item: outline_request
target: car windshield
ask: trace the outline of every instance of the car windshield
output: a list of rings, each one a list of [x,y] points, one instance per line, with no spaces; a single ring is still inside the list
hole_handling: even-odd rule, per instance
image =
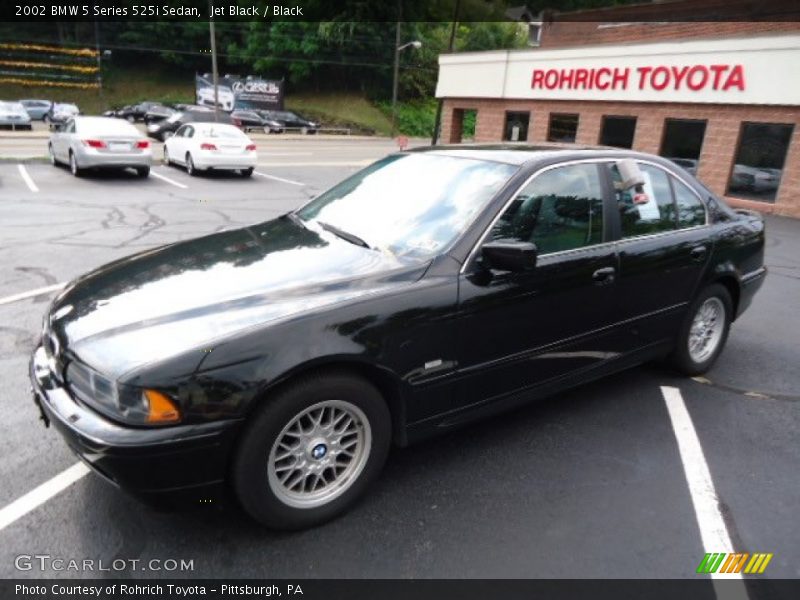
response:
[[[304,221],[330,226],[363,241],[371,247],[387,251],[399,257],[427,258],[442,252],[464,232],[474,218],[517,170],[518,166],[486,161],[422,153],[390,156],[357,173],[321,195],[296,213]]]
[[[166,120],[167,122],[172,123],[176,122],[181,119],[184,113],[180,112],[176,112],[168,117]]]

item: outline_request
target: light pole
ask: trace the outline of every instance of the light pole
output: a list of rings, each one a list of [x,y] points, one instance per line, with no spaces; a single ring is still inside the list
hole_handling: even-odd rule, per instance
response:
[[[405,49],[411,47],[418,49],[422,46],[422,41],[416,40],[400,45],[400,22],[398,22],[396,29],[395,51],[394,58],[393,92],[392,99],[392,109],[391,136],[394,137],[396,132],[396,110],[398,91],[399,67],[399,60],[400,52]]]
[[[212,2],[210,1],[209,3],[211,18],[209,22],[209,29],[212,60],[212,73],[214,93],[214,115],[215,123],[219,121],[218,83],[218,77],[217,56],[216,49],[215,30],[213,18],[213,13]]]

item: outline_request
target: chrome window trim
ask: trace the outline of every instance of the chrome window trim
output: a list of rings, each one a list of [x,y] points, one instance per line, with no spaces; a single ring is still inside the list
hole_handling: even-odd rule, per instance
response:
[[[597,244],[592,244],[572,249],[548,253],[539,255],[539,259],[567,253],[574,253],[590,249],[594,249],[608,245],[615,245],[633,241],[676,234],[684,231],[688,231],[709,226],[709,212],[706,204],[701,197],[685,179],[671,169],[647,159],[633,158],[636,162],[647,164],[657,168],[674,177],[682,183],[697,197],[704,209],[706,223],[702,225],[637,236],[630,237]],[[528,185],[534,178],[547,171],[561,167],[589,163],[598,164],[615,163],[621,158],[603,158],[577,159],[543,167],[533,173],[522,183],[497,214],[471,249],[459,271],[459,275],[464,274],[468,265],[472,262],[477,251],[500,218],[517,197]]]

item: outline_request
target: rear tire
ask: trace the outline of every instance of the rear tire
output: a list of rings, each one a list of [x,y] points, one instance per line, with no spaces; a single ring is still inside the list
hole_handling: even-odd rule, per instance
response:
[[[188,152],[185,159],[186,163],[186,171],[189,176],[198,176],[199,174],[193,162],[191,155]]]
[[[342,371],[328,371],[308,375],[279,390],[259,407],[244,430],[232,467],[232,482],[237,497],[247,513],[262,524],[275,529],[300,529],[320,524],[341,514],[357,500],[380,473],[388,453],[391,437],[391,417],[387,406],[379,391],[367,381]]]
[[[700,375],[709,370],[724,348],[728,335],[733,312],[733,303],[727,288],[720,284],[712,284],[701,291],[692,303],[679,332],[676,346],[670,357],[671,362],[678,371],[690,376]]]
[[[246,169],[242,169],[240,170],[240,174],[243,178],[247,178],[251,177],[254,171],[254,168],[248,168]]]
[[[84,174],[84,169],[80,168],[77,163],[74,153],[70,150],[69,157],[69,162],[70,170],[73,176],[78,177],[82,177]]]
[[[147,178],[149,175],[150,171],[150,167],[139,167],[135,169],[137,174],[140,178]]]

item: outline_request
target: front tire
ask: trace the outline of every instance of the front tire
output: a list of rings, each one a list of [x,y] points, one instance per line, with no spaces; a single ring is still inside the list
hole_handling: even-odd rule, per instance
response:
[[[52,146],[52,144],[48,144],[48,152],[49,158],[51,165],[57,167],[58,165],[58,161],[55,155],[54,150]]]
[[[380,472],[388,454],[391,436],[391,420],[388,408],[379,391],[367,381],[344,372],[330,371],[307,376],[283,388],[265,402],[246,427],[233,463],[232,478],[235,493],[246,512],[260,523],[275,529],[298,529],[317,525],[338,516],[357,500]]]
[[[700,375],[708,371],[723,350],[728,335],[733,314],[733,303],[727,288],[720,284],[713,284],[703,289],[691,305],[678,336],[677,344],[671,356],[671,362],[681,372],[690,376]]]

